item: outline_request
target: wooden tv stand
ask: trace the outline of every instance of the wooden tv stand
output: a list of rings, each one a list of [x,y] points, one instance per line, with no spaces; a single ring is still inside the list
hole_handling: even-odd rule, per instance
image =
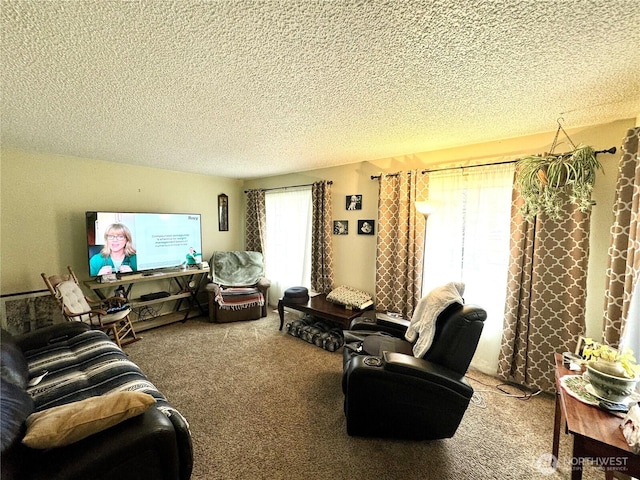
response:
[[[103,299],[112,294],[112,290],[121,285],[126,285],[125,293],[134,314],[132,320],[136,332],[141,331],[179,321],[183,322],[190,318],[206,314],[197,297],[203,283],[205,283],[210,269],[187,268],[186,270],[176,269],[146,273],[136,273],[128,275],[124,275],[118,280],[111,282],[100,282],[93,280],[84,282],[85,286],[95,292],[97,296]],[[139,297],[131,298],[131,291],[134,285],[150,282],[155,282],[169,278],[171,285],[168,296],[151,300],[143,300]],[[140,313],[145,307],[163,304],[172,301],[177,301],[173,311],[155,316],[151,319],[140,319]],[[189,317],[190,311],[197,308],[199,312],[195,316]],[[189,304],[187,308],[181,308],[185,299]]]

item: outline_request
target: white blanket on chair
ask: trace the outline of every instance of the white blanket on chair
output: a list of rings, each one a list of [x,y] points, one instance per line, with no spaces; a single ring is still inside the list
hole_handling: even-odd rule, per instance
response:
[[[436,321],[439,315],[449,306],[454,303],[464,304],[462,296],[464,294],[465,284],[461,282],[451,282],[434,289],[424,296],[419,302],[413,314],[410,325],[406,332],[405,337],[407,341],[414,343],[413,352],[415,357],[422,357],[429,349],[434,339],[436,327]]]

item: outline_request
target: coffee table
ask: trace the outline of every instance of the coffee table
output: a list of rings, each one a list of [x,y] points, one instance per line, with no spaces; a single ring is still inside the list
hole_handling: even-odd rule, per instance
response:
[[[290,302],[281,297],[278,303],[278,309],[280,320],[280,325],[279,330],[282,330],[284,321],[284,308],[286,307],[293,310],[300,311],[307,314],[337,323],[348,329],[352,320],[363,315],[364,310],[352,310],[348,309],[343,306],[335,304],[326,300],[326,294],[320,294],[309,298],[309,301],[303,304]],[[372,306],[366,310],[372,309]]]

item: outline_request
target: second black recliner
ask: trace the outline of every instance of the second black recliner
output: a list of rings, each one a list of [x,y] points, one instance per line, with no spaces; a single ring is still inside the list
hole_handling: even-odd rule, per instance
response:
[[[345,397],[344,404],[348,435],[354,435],[422,439],[451,438],[457,430],[473,394],[473,389],[464,377],[477,347],[486,316],[485,310],[477,306],[454,303],[439,314],[436,321],[434,338],[428,351],[420,358],[413,356],[413,344],[403,338],[410,323],[406,320],[390,318],[384,315],[373,315],[356,319],[351,323],[351,329],[345,332],[344,365],[342,386]]]

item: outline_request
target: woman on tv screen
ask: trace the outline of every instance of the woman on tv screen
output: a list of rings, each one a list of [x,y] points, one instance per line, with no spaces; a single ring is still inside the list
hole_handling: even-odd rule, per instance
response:
[[[133,244],[132,236],[130,231],[126,225],[119,223],[114,223],[107,228],[104,235],[104,246],[101,251],[90,258],[90,276],[99,276],[114,273],[125,273],[137,271],[136,249]]]

